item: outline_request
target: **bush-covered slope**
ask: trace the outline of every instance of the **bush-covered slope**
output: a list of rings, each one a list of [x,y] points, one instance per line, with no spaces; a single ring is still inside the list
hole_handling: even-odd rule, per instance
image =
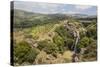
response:
[[[75,56],[79,57],[79,61],[93,61],[97,59],[97,26],[96,21],[92,20],[91,23],[82,23],[78,20],[71,18],[72,17],[68,18],[66,15],[60,14],[40,14],[27,12],[20,10],[15,10],[14,17],[14,30],[16,31],[13,31],[14,37],[14,42],[13,46],[14,52],[14,64],[17,65],[34,64],[45,64],[62,63],[73,62],[73,57],[74,51],[77,55]]]

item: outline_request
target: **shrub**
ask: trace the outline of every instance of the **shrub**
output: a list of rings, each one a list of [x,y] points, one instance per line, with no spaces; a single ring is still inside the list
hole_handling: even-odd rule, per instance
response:
[[[59,35],[65,40],[68,38],[73,38],[71,34],[69,33],[65,27],[62,26],[57,28],[56,27],[55,32],[59,33],[57,34]]]
[[[23,41],[19,43],[14,46],[14,62],[20,64],[25,63],[23,62],[27,62],[32,63],[37,55],[38,53],[39,52],[35,49],[34,48],[32,49],[27,42]]]
[[[83,55],[83,59],[86,58],[84,59],[91,60],[91,58],[94,58],[92,60],[95,61],[93,60],[97,60],[97,43],[96,42],[92,42],[90,45],[89,47],[88,45],[88,47],[84,54]]]
[[[55,42],[58,46],[60,43],[61,46],[59,47],[63,47],[61,48],[63,52],[64,48],[65,45],[65,49],[71,49],[71,47],[73,44],[74,39],[73,41],[73,35],[63,26],[59,26],[61,27],[56,28],[55,32],[57,32],[57,36],[56,34],[54,38],[53,37],[54,44]]]
[[[48,41],[46,40],[42,40],[44,41],[39,41],[38,44],[38,48],[41,50],[47,46],[48,45]]]
[[[89,37],[93,37],[91,38],[97,39],[97,32],[96,25],[92,25],[92,24],[88,26],[87,29],[87,36]]]
[[[28,63],[33,63],[33,62],[35,59],[38,53],[39,53],[37,49],[35,48],[32,49],[27,53],[25,57],[26,59],[26,61],[30,62]]]
[[[53,42],[59,46],[63,46],[64,45],[64,41],[61,36],[60,36],[56,34],[53,38]]]
[[[14,48],[14,55],[15,59],[14,60],[15,62],[22,63],[24,59],[23,59],[25,54],[29,51],[30,47],[26,44],[28,43],[23,42],[19,42],[21,43],[15,45]]]
[[[58,48],[56,44],[47,40],[42,41],[38,42],[38,47],[40,50],[44,50],[45,52],[49,54],[53,54],[57,52],[58,50]]]
[[[52,43],[48,43],[48,44],[43,50],[49,54],[54,54],[58,52],[58,46],[57,48],[56,44]]]
[[[89,44],[89,38],[88,37],[84,37],[80,40],[79,44],[81,49],[83,46],[83,48],[88,46]]]
[[[59,49],[59,53],[60,51],[62,53],[64,50],[64,39],[60,36],[56,34],[53,38],[53,42],[56,44]]]

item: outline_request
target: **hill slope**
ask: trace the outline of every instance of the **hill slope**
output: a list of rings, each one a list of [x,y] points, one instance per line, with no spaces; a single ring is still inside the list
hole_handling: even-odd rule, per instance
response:
[[[14,51],[14,64],[17,65],[33,64],[37,64],[58,63],[64,63],[73,62],[74,53],[76,53],[76,56],[79,57],[77,62],[84,61],[93,61],[97,59],[97,36],[96,25],[97,27],[96,21],[91,21],[91,23],[80,23],[80,21],[72,18],[73,17],[67,17],[66,15],[62,14],[45,14],[31,13],[20,10],[15,10],[14,17],[14,32],[13,30],[14,37],[13,41],[14,41],[13,45]],[[77,38],[78,36],[78,40]]]

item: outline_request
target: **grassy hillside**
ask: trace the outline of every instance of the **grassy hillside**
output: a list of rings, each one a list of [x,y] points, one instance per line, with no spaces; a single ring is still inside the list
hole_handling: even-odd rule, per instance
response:
[[[73,62],[73,57],[75,45],[75,42],[76,44],[76,51],[78,58],[79,56],[79,61],[77,62],[86,61],[95,61],[97,58],[97,22],[92,17],[91,23],[82,23],[77,19],[74,18],[67,15],[61,14],[45,14],[33,13],[20,10],[15,10],[14,15],[14,32],[13,30],[14,37],[13,41],[14,41],[13,45],[14,51],[14,65],[18,65],[33,64],[47,64],[62,63],[66,63]],[[76,43],[77,40],[78,37],[78,41],[77,43]]]

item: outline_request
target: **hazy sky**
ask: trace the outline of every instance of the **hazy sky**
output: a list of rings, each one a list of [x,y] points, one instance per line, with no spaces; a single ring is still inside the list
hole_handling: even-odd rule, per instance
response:
[[[36,2],[32,2],[18,1],[14,1],[14,7],[15,9],[19,9],[27,11],[35,12],[40,13],[46,13],[44,14],[53,13],[60,13],[69,14],[73,14],[77,13],[78,14],[82,14],[95,15],[97,14],[97,7],[95,6],[81,5],[76,5],[66,4],[62,4],[48,3],[44,3]]]

